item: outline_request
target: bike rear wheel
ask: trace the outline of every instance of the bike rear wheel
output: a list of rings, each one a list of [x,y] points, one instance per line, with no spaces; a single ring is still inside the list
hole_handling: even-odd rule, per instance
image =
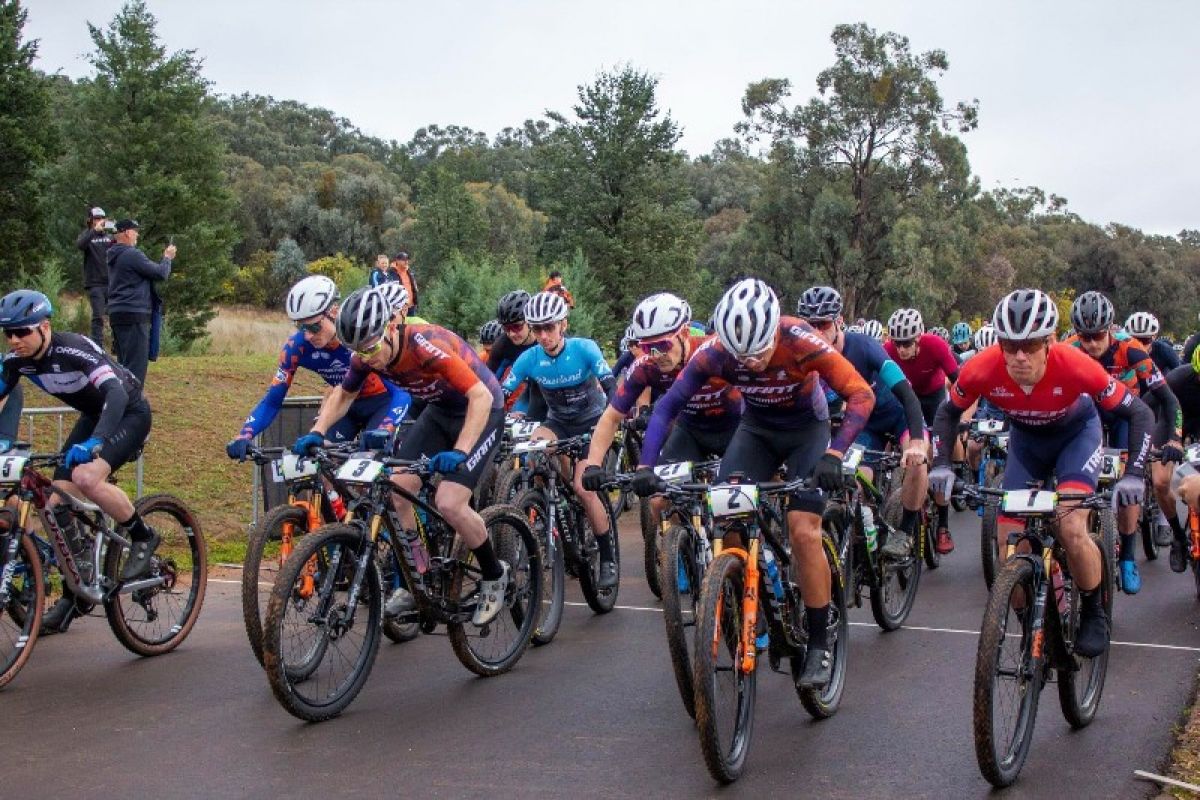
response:
[[[1078,588],[1072,581],[1067,620],[1063,620],[1063,643],[1073,662],[1073,668],[1057,670],[1057,678],[1060,707],[1065,718],[1074,729],[1086,727],[1094,718],[1098,710],[1106,678],[1109,649],[1094,658],[1084,658],[1073,653],[1073,647],[1079,624],[1081,600]],[[1111,621],[1113,611],[1112,564],[1103,549],[1102,543],[1097,541],[1101,548],[1102,568],[1101,590],[1103,606]]]
[[[684,705],[690,717],[696,717],[692,654],[694,646],[702,573],[696,555],[696,534],[681,525],[672,525],[663,536],[660,560],[661,567],[663,616],[665,622],[667,643],[675,678]]]
[[[651,592],[656,597],[661,599],[664,591],[658,569],[661,542],[659,533],[661,526],[659,518],[654,512],[650,498],[639,498],[639,519],[643,542],[643,557],[646,580]]]
[[[1156,538],[1157,530],[1157,511],[1158,507],[1155,501],[1153,492],[1148,489],[1141,510],[1141,515],[1139,521],[1139,531],[1145,557],[1147,561],[1153,561],[1158,559],[1161,550]]]
[[[421,632],[419,614],[416,610],[406,613],[397,618],[389,618],[386,613],[386,601],[392,591],[398,588],[408,588],[399,561],[399,556],[396,552],[391,540],[381,534],[377,544],[376,558],[385,600],[385,613],[382,628],[383,634],[394,643],[403,643],[415,639]]]
[[[290,505],[280,505],[270,510],[250,532],[243,566],[241,587],[243,618],[248,640],[258,663],[263,665],[262,644],[262,627],[271,588],[280,569],[294,545],[294,540],[308,533],[308,515],[302,507]]]
[[[537,488],[528,490],[519,496],[514,505],[522,512],[539,544],[543,568],[541,592],[537,623],[532,636],[533,645],[546,645],[553,640],[560,626],[565,606],[565,559],[560,538],[552,541],[555,534],[551,528],[545,492]]]
[[[993,786],[1004,787],[1015,781],[1029,752],[1042,682],[1041,663],[1033,657],[1033,633],[1030,621],[1035,598],[1034,566],[1023,557],[1007,562],[998,575],[989,596],[982,623],[976,661],[973,692],[973,722],[975,750],[981,773]]]
[[[713,778],[722,783],[730,783],[738,779],[743,771],[753,729],[756,688],[756,673],[742,671],[742,647],[743,599],[745,592],[745,564],[736,554],[725,553],[716,557],[706,570],[699,603],[693,663],[695,718],[705,764]]]
[[[608,589],[602,589],[598,587],[600,563],[598,544],[593,530],[581,505],[575,503],[576,517],[579,527],[579,548],[584,562],[578,576],[583,595],[590,608],[597,614],[609,613],[615,606],[619,591],[620,561],[619,538],[617,526],[617,514],[605,495],[598,494],[606,513],[618,576],[618,584]]]
[[[825,555],[831,571],[831,604],[827,636],[831,646],[832,670],[831,680],[822,688],[796,689],[803,706],[814,719],[825,719],[835,715],[844,692],[847,670],[849,630],[846,591],[842,588],[846,583],[841,574],[841,567],[834,554],[838,549],[837,545],[850,533],[844,529],[841,515],[827,512],[823,521],[825,535],[823,540]],[[793,678],[797,677],[804,660],[798,656],[792,659]]]
[[[902,626],[914,605],[923,565],[922,559],[911,551],[905,558],[896,560],[876,555],[874,565],[878,585],[871,589],[870,600],[873,618],[883,631],[894,631]],[[898,531],[893,531],[890,535],[900,535]]]
[[[161,540],[152,557],[146,579],[161,579],[159,585],[127,593],[123,590],[105,602],[105,613],[114,635],[130,651],[142,656],[155,656],[170,652],[186,639],[196,622],[205,597],[207,574],[206,545],[198,520],[181,500],[170,495],[158,494],[140,498],[134,506],[146,524],[158,533]],[[119,579],[124,548],[109,546],[105,560],[105,574],[115,581]]]
[[[265,670],[276,700],[293,716],[313,723],[339,715],[360,692],[374,664],[380,642],[383,596],[376,559],[369,559],[361,585],[353,587],[358,557],[366,545],[364,534],[356,528],[340,524],[326,525],[301,540],[278,574],[268,606],[263,639]],[[352,590],[358,593],[354,608],[349,607]]]
[[[15,526],[12,513],[4,513],[4,520],[7,524],[0,532],[0,570],[5,566],[5,558],[12,535],[22,535],[17,548],[15,570],[7,585],[0,588],[0,593],[7,595],[7,602],[0,606],[0,688],[12,681],[28,660],[38,637],[45,598],[44,576],[42,564],[32,539],[28,536],[14,532]]]
[[[474,626],[469,619],[450,622],[447,627],[452,648],[462,664],[475,674],[486,677],[502,674],[514,666],[528,647],[537,622],[544,575],[540,547],[521,511],[510,505],[497,505],[483,511],[481,515],[498,557],[510,566],[510,581],[505,597],[505,607],[493,621],[481,627]],[[454,594],[463,601],[460,609],[463,613],[472,612],[481,579],[472,554],[461,538],[457,538],[454,547],[454,557],[459,563],[454,580]]]

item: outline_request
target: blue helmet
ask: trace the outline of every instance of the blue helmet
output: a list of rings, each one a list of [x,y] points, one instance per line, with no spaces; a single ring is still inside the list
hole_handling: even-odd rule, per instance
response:
[[[970,325],[964,321],[960,321],[953,326],[951,330],[951,343],[956,345],[965,344],[971,341],[972,335],[972,331]]]
[[[11,292],[0,299],[0,328],[7,329],[11,328],[33,326],[50,317],[53,311],[52,305],[48,297],[42,293],[34,290],[23,289]]]

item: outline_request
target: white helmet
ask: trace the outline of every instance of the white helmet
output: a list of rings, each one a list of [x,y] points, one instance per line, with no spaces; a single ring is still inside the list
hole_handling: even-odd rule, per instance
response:
[[[543,324],[557,322],[567,318],[569,310],[565,301],[559,294],[551,292],[539,292],[531,297],[525,307],[525,319],[530,324]]]
[[[1152,314],[1148,312],[1135,312],[1126,320],[1124,326],[1130,335],[1141,338],[1155,336],[1159,333],[1160,327],[1157,318]]]
[[[846,333],[853,333],[860,334],[864,333],[863,327],[858,325],[849,325],[846,329]]]
[[[902,308],[895,311],[888,320],[888,332],[891,340],[908,341],[915,340],[923,334],[925,330],[922,317],[919,311],[913,308]]]
[[[1003,297],[993,313],[993,325],[999,339],[1018,341],[1047,337],[1053,335],[1056,331],[1059,319],[1058,309],[1054,301],[1045,293],[1036,289],[1018,289]]]
[[[286,312],[291,320],[296,321],[317,316],[326,312],[340,297],[337,287],[333,280],[323,275],[312,275],[301,280],[289,290],[286,300]]]
[[[862,328],[862,332],[882,343],[884,336],[884,331],[883,326],[879,321],[871,319],[865,322]]]
[[[742,356],[761,352],[772,344],[780,323],[780,304],[773,290],[762,280],[747,278],[736,283],[724,295],[714,310],[714,326],[721,344],[733,355]]]
[[[995,344],[997,339],[995,328],[990,324],[985,323],[973,334],[973,341],[974,347],[977,352]]]
[[[405,311],[409,305],[410,299],[407,288],[401,283],[397,281],[388,281],[380,284],[376,287],[384,297],[388,304],[388,307],[394,312]]]
[[[671,293],[658,293],[643,299],[635,308],[630,329],[633,338],[640,340],[664,336],[677,330],[690,321],[690,309],[685,301]]]

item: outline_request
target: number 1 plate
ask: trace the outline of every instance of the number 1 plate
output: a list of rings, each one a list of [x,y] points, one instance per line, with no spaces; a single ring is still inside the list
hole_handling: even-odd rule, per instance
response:
[[[1033,514],[1050,513],[1055,510],[1057,503],[1057,493],[1043,490],[1016,490],[1005,492],[1002,503],[1003,513],[1016,514]]]
[[[340,481],[363,483],[370,483],[376,479],[384,468],[384,463],[369,459],[353,458],[346,461],[338,470],[337,477]]]
[[[708,492],[708,500],[710,508],[714,517],[725,517],[745,515],[754,513],[758,503],[758,486],[753,484],[724,484],[711,487]]]
[[[0,484],[10,484],[19,482],[19,481],[29,458],[21,456],[7,456],[0,459]]]

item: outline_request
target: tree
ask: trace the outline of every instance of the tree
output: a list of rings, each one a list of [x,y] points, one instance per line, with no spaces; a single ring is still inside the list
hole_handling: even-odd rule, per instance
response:
[[[282,301],[291,286],[309,274],[309,270],[302,250],[292,238],[286,238],[281,241],[278,249],[275,253],[270,268],[270,278],[271,284],[267,299],[268,305],[273,305]]]
[[[551,216],[546,248],[549,256],[568,260],[578,248],[607,292],[606,302],[609,319],[624,318],[636,302],[653,289],[678,289],[686,285],[694,270],[701,228],[688,209],[683,155],[674,149],[681,135],[675,122],[660,112],[655,95],[657,80],[644,73],[629,68],[602,74],[590,85],[580,86],[573,119],[552,111],[546,116],[557,125],[548,136],[539,165],[545,211]]]
[[[63,129],[69,143],[68,154],[55,172],[59,198],[74,197],[57,212],[78,216],[85,202],[101,204],[111,215],[136,217],[142,224],[142,244],[154,258],[172,236],[179,249],[174,273],[162,288],[171,333],[186,344],[200,337],[214,313],[212,306],[233,270],[229,255],[236,234],[232,222],[233,206],[222,171],[226,151],[210,117],[212,102],[195,53],[189,50],[168,54],[156,35],[156,21],[142,0],[130,0],[104,29],[88,25],[95,50],[88,56],[97,73],[79,85],[78,107],[64,114]]]
[[[426,171],[416,183],[418,200],[410,230],[413,255],[429,268],[436,270],[456,251],[476,261],[485,252],[488,233],[488,223],[482,208],[455,174],[441,165],[435,165]]]
[[[56,154],[59,143],[49,110],[50,100],[44,82],[30,67],[37,53],[37,41],[22,42],[22,31],[28,14],[17,0],[0,0],[0,240],[6,244],[0,251],[0,274],[5,276],[4,283],[9,283],[19,275],[34,273],[48,252],[42,188],[38,173]],[[74,219],[82,229],[86,209],[81,206],[75,209]]]
[[[803,270],[812,265],[819,267],[823,280],[841,288],[851,314],[870,314],[877,309],[887,285],[883,279],[890,266],[888,238],[898,220],[928,186],[935,186],[942,210],[953,210],[977,191],[962,147],[951,131],[964,133],[977,127],[977,100],[946,110],[934,78],[948,68],[947,54],[937,49],[915,56],[906,37],[891,33],[880,34],[862,24],[836,26],[832,35],[836,58],[833,66],[822,71],[817,78],[818,97],[792,108],[784,104],[792,86],[787,79],[768,79],[749,85],[742,102],[745,119],[737,128],[751,139],[766,134],[775,146],[771,155],[776,166],[797,176],[820,175],[827,188],[808,192],[800,206],[821,219],[808,219],[813,240],[793,254],[792,268]]]

